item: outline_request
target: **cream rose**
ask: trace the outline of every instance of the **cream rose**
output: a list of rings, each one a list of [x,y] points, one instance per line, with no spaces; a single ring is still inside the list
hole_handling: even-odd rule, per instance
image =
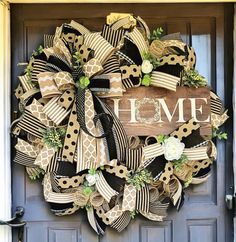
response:
[[[185,146],[184,143],[180,142],[181,141],[177,138],[173,137],[169,137],[169,138],[165,140],[162,146],[163,146],[165,159],[169,161],[181,159],[180,158],[183,152]]]
[[[89,186],[93,186],[98,180],[99,179],[99,175],[96,173],[94,174],[88,174],[86,175],[86,179],[88,183]]]
[[[148,74],[149,73],[153,70],[153,66],[149,60],[143,60],[142,64],[141,69],[144,74]]]

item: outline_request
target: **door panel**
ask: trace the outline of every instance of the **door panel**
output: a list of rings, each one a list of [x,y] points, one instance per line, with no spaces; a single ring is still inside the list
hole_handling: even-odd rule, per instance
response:
[[[161,26],[164,28],[165,33],[181,32],[184,41],[193,46],[197,54],[197,68],[201,74],[207,77],[209,84],[216,90],[232,114],[231,100],[232,92],[232,48],[232,27],[233,5],[229,4],[59,4],[55,5],[51,4],[46,5],[36,4],[11,5],[12,35],[12,91],[16,87],[17,77],[24,69],[16,64],[20,62],[27,62],[33,49],[43,42],[43,34],[53,34],[56,26],[73,19],[83,24],[91,30],[100,30],[105,20],[105,16],[111,12],[131,12],[142,17],[151,29]],[[217,162],[213,166],[211,178],[205,183],[200,185],[191,186],[186,190],[184,207],[178,212],[170,208],[168,218],[160,223],[148,221],[141,217],[131,222],[128,228],[120,234],[109,228],[104,237],[97,237],[88,224],[85,214],[81,211],[75,215],[67,217],[56,217],[50,213],[49,208],[42,195],[42,187],[40,183],[30,181],[25,174],[23,167],[12,163],[13,191],[13,208],[20,205],[25,207],[26,211],[24,218],[27,222],[25,233],[25,242],[56,242],[99,241],[106,242],[110,241],[119,242],[125,241],[136,242],[199,242],[232,242],[232,215],[226,209],[224,201],[225,194],[232,182],[232,119],[226,125],[229,135],[227,142],[217,142],[218,156]],[[16,100],[12,97],[12,111],[17,110]],[[14,242],[18,241],[15,234]]]

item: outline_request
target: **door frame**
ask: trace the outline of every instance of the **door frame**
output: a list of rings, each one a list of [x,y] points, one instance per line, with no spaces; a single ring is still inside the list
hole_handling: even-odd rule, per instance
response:
[[[1,198],[5,198],[0,200],[0,219],[9,219],[11,215],[11,175],[10,144],[10,102],[10,98],[11,94],[10,83],[11,83],[10,74],[11,67],[10,60],[10,8],[9,3],[4,1],[0,1],[0,118],[0,135],[1,139],[0,144],[0,152],[1,156],[0,169],[0,176],[2,179],[0,189]],[[6,226],[0,226],[0,241],[11,242],[11,229]]]
[[[79,0],[38,0],[0,0],[0,118],[0,134],[2,138],[0,144],[0,152],[3,162],[0,162],[0,176],[2,179],[2,186],[0,186],[0,194],[5,199],[0,199],[0,219],[8,219],[11,215],[11,160],[10,153],[11,149],[10,144],[10,98],[12,94],[11,91],[11,78],[10,74],[11,70],[10,55],[10,4],[13,3],[54,3],[102,3],[142,3],[175,3],[206,2],[203,0],[134,0]],[[5,226],[0,226],[0,241],[8,242],[12,242],[11,229]],[[234,170],[234,187],[236,187],[236,142],[233,143],[233,150],[234,158],[233,156]],[[234,75],[233,84],[234,88],[233,103],[234,108],[236,104],[236,62],[234,64]],[[234,27],[234,59],[236,60],[236,30]],[[209,3],[224,2],[235,2],[235,0],[208,0]],[[236,124],[233,131],[233,141],[236,137]],[[234,23],[236,27],[236,3],[235,5]],[[236,232],[236,218],[234,218],[234,235]],[[233,117],[236,121],[236,112],[234,112]],[[236,242],[236,236],[234,236],[234,241]]]

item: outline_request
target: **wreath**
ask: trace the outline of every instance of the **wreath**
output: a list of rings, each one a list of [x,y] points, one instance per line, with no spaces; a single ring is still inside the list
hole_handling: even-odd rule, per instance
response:
[[[15,155],[14,161],[25,166],[30,179],[42,179],[44,198],[50,205],[51,211],[58,216],[74,214],[77,210],[84,208],[87,213],[88,221],[97,234],[104,234],[106,226],[110,226],[120,232],[125,228],[136,215],[140,214],[153,221],[162,221],[167,215],[167,211],[170,206],[180,209],[184,201],[184,190],[191,184],[198,184],[206,181],[210,175],[210,168],[216,157],[216,148],[211,138],[227,139],[227,134],[219,130],[219,126],[223,124],[228,117],[219,98],[214,92],[210,90],[212,135],[204,136],[200,134],[201,125],[192,118],[167,135],[159,134],[158,130],[153,130],[153,135],[147,137],[127,136],[122,124],[104,99],[121,97],[127,89],[141,86],[152,86],[158,89],[162,88],[172,92],[178,91],[177,86],[184,86],[192,89],[207,86],[207,80],[195,70],[196,56],[193,48],[183,42],[179,33],[164,35],[162,28],[158,28],[151,33],[143,19],[129,14],[112,14],[108,15],[101,32],[92,32],[82,25],[74,21],[56,28],[55,35],[44,35],[44,47],[40,46],[33,53],[24,74],[19,77],[19,83],[15,91],[15,95],[19,101],[20,116],[12,125],[12,133],[16,136]]]

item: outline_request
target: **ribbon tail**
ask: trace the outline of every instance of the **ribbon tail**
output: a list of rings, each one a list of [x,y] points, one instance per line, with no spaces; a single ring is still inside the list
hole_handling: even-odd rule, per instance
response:
[[[94,210],[92,208],[88,208],[90,209],[87,209],[87,217],[89,222],[91,226],[98,235],[100,234],[96,224],[96,219],[94,215]]]

